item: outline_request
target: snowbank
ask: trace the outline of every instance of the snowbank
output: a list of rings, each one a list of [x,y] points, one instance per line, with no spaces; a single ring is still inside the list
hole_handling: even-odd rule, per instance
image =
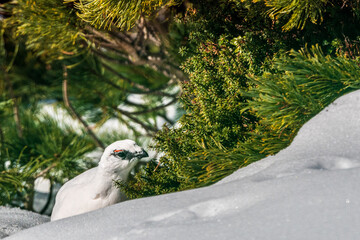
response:
[[[290,146],[275,156],[268,157],[236,172],[222,181],[210,187],[125,202],[89,213],[41,225],[18,233],[7,238],[20,240],[63,239],[69,240],[82,239],[90,240],[95,239],[113,240],[120,239],[230,239],[287,239],[314,239],[318,240],[345,239],[358,239],[360,226],[360,102],[360,90],[339,99],[303,126]]]
[[[22,230],[28,228],[50,221],[50,218],[42,215],[27,211],[16,208],[9,208],[0,206],[0,239],[10,235]]]

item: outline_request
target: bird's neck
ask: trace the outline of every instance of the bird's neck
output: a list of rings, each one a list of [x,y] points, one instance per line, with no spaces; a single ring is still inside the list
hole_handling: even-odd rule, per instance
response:
[[[138,162],[138,159],[136,159],[130,162],[129,161],[113,162],[104,161],[104,162],[100,161],[98,170],[98,174],[102,176],[102,177],[109,178],[112,180],[118,180],[127,181],[127,179],[131,171],[135,166]]]

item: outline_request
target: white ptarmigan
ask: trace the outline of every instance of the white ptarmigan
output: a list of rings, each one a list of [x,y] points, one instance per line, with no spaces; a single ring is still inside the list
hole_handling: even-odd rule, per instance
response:
[[[51,221],[52,221],[95,210],[101,208],[126,200],[126,196],[114,185],[113,180],[119,180],[126,181],[131,171],[137,164],[141,158],[148,157],[147,152],[131,140],[124,140],[114,142],[105,149],[98,165],[98,166],[86,171],[67,182],[62,186],[57,194],[55,205],[52,212]]]

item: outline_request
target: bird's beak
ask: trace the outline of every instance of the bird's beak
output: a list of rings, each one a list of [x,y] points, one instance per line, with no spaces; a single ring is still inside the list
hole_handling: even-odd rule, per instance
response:
[[[135,154],[135,157],[140,158],[144,158],[149,156],[147,152],[143,149],[142,150],[142,151]]]

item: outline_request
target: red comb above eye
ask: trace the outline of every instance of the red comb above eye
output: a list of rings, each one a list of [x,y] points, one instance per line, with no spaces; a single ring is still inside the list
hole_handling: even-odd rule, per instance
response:
[[[114,150],[114,152],[122,152],[124,150]]]

